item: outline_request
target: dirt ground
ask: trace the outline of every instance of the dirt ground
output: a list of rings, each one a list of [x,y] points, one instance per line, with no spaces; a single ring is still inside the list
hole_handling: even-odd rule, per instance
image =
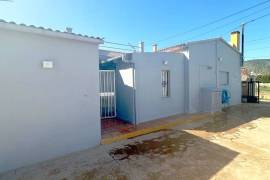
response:
[[[270,179],[270,103],[265,103],[261,104],[245,104],[228,108],[221,113],[215,114],[205,119],[184,126],[180,126],[149,134],[109,145],[103,145],[95,148],[80,152],[74,153],[70,155],[31,166],[11,171],[4,174],[0,175],[0,179],[57,179],[62,180],[73,179],[77,180],[100,179],[117,179],[121,180],[130,179],[167,179],[259,179]]]

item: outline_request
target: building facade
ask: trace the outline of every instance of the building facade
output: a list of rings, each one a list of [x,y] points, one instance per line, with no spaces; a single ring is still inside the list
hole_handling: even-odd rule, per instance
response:
[[[204,88],[216,92],[216,103],[213,111],[222,109],[222,94],[225,90],[228,94],[228,103],[225,105],[235,105],[241,103],[241,88],[240,65],[240,53],[221,38],[213,39],[189,43],[164,49],[158,52],[149,53],[139,52],[128,54],[103,64],[101,68],[111,69],[116,71],[116,81],[117,117],[131,123],[136,124],[165,117],[187,113],[196,113],[205,112],[204,106],[211,106],[203,104]]]
[[[1,124],[0,129],[0,171],[3,171],[49,159],[72,152],[92,147],[99,144],[101,139],[99,105],[99,74],[98,45],[103,42],[101,39],[83,36],[65,32],[60,32],[10,23],[0,22],[0,69],[1,73],[0,80],[1,84],[0,97],[0,120]]]

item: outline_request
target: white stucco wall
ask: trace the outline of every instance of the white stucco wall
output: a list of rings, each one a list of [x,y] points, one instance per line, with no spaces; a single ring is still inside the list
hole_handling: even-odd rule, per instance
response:
[[[225,88],[229,90],[232,96],[230,105],[235,105],[241,103],[241,91],[240,68],[240,54],[232,49],[220,39],[214,40],[209,40],[198,42],[188,44],[189,55],[188,66],[188,77],[189,81],[188,90],[189,95],[188,108],[188,113],[196,113],[201,111],[200,102],[200,93],[201,88],[210,87],[217,88],[221,90]],[[221,87],[219,83],[220,82],[219,71],[224,71],[229,72],[230,80],[229,85],[225,87]]]
[[[218,62],[219,66],[219,71],[228,72],[229,74],[229,84],[225,86],[221,86],[218,88],[222,89],[220,90],[225,89],[229,90],[230,94],[231,94],[230,105],[236,105],[241,103],[241,74],[240,72],[241,66],[240,62],[241,58],[240,54],[234,51],[229,47],[225,44],[220,41],[218,41],[217,51],[217,55],[220,59],[221,58]],[[220,76],[219,79],[221,78]]]
[[[136,111],[137,123],[140,123],[160,118],[167,117],[172,115],[184,113],[185,109],[185,97],[184,62],[184,54],[162,53],[133,53],[133,61],[135,64],[136,100]],[[162,97],[161,72],[163,70],[170,70],[170,97]],[[167,65],[163,65],[163,61],[168,61]]]
[[[63,38],[53,38],[44,36],[5,30],[0,30],[0,80],[1,84],[0,93],[0,172],[44,160],[75,151],[94,146],[100,143],[101,135],[99,107],[99,95],[98,48],[97,44],[93,44],[80,41],[63,39]],[[41,63],[45,60],[53,60],[55,68],[51,69],[41,69]]]
[[[215,51],[216,47],[215,42],[211,41],[210,42],[189,44],[191,45],[188,46],[189,52],[188,68],[189,90],[188,88],[189,96],[189,101],[188,106],[189,104],[188,112],[191,113],[195,113],[200,112],[201,109],[200,104],[200,89],[206,87],[215,87],[216,85],[216,55]]]
[[[188,43],[186,49],[187,53],[133,53],[132,63],[134,63],[135,71],[135,105],[137,123],[145,122],[151,120],[166,117],[177,114],[186,113],[197,113],[203,111],[202,104],[202,88],[214,88],[220,91],[227,89],[231,93],[230,105],[241,104],[241,91],[240,68],[240,54],[229,46],[228,44],[221,39],[212,39],[196,42]],[[161,74],[161,70],[170,70],[170,97],[166,98],[162,97]],[[118,101],[118,106],[122,103],[122,108],[118,109],[119,114],[124,114],[128,112],[125,108],[133,109],[131,101],[122,102]],[[220,76],[219,74],[221,71],[229,73],[229,84],[225,86],[220,86]],[[131,98],[126,98],[129,91],[122,88],[122,92],[117,94],[127,100]],[[167,66],[162,62],[168,61]]]

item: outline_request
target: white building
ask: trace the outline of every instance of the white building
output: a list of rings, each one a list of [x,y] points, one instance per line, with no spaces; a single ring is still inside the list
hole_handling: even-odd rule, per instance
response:
[[[49,29],[39,28],[0,21],[0,80],[1,84],[0,93],[0,172],[51,158],[98,145],[101,138],[99,104],[99,71],[98,46],[102,41],[102,39],[73,34],[72,32],[65,32],[53,31]]]
[[[160,118],[187,113],[195,113],[208,111],[215,111],[221,109],[221,92],[225,90],[229,92],[230,98],[228,105],[235,105],[241,103],[241,89],[240,66],[240,53],[221,38],[193,42],[171,47],[162,50],[158,52],[148,53],[143,52],[126,54],[122,57],[114,59],[101,65],[101,69],[106,70],[116,70],[116,114],[118,118],[136,124]],[[211,91],[206,94],[205,89]]]
[[[187,89],[187,98],[188,96],[187,104],[189,113],[194,113],[199,112],[202,108],[200,106],[201,102],[199,101],[200,97],[200,88],[206,88],[210,87],[215,88],[219,90],[227,89],[231,95],[230,104],[231,105],[241,104],[241,75],[240,71],[241,67],[241,56],[240,52],[225,41],[221,38],[212,39],[192,42],[182,45],[164,49],[161,51],[166,52],[181,52],[186,54],[187,60],[187,73],[186,75],[188,79]]]
[[[69,28],[67,32],[55,31],[38,27],[21,25],[0,21],[0,80],[1,84],[0,95],[0,172],[52,158],[100,144],[101,138],[101,118],[114,117],[135,124],[170,116],[187,113],[195,113],[220,109],[221,96],[218,92],[224,89],[229,90],[231,97],[229,105],[239,104],[241,100],[240,53],[222,39],[214,39],[189,43],[168,48],[152,53],[139,52],[126,54],[116,53],[98,52],[98,45],[104,42],[99,38],[85,36],[74,34]],[[213,90],[212,94],[202,94],[204,88]],[[214,108],[204,109],[204,107],[213,106]]]

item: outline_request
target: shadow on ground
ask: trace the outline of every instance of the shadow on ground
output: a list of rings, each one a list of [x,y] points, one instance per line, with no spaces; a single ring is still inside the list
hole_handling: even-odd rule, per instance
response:
[[[138,175],[131,173],[135,171],[140,174],[145,179],[159,179],[159,177],[177,179],[209,179],[231,162],[239,153],[222,146],[218,145],[200,137],[190,134],[185,131],[177,130],[169,130],[156,133],[160,136],[143,140],[139,140],[114,149],[109,152],[110,156],[120,164],[115,172],[121,172],[123,177],[129,179]],[[240,126],[249,126],[253,129],[251,121],[264,117],[270,117],[270,103],[265,103],[261,104],[244,104],[227,108],[221,113],[213,115],[207,123],[193,129],[194,130],[202,130],[208,132],[217,133],[221,132],[232,131]],[[107,172],[107,176],[118,177],[112,173]],[[99,171],[98,169],[94,176],[98,178]]]
[[[236,157],[239,154],[236,152],[203,139],[183,131],[175,130],[168,130],[155,133],[156,137],[142,140],[138,140],[122,146],[113,149],[109,151],[109,155],[116,161],[118,165],[114,167],[98,167],[82,174],[76,178],[85,180],[90,179],[105,179],[109,178],[124,179],[132,179],[135,177],[139,179],[157,179],[161,178],[178,179],[208,179],[214,175]]]
[[[227,108],[221,113],[215,114],[201,124],[196,127],[185,130],[174,128],[149,134],[115,144],[98,147],[95,151],[89,150],[84,153],[78,153],[72,156],[48,162],[40,168],[31,167],[31,168],[15,171],[1,177],[4,179],[14,179],[14,172],[17,179],[75,179],[79,180],[98,179],[179,179],[209,179],[222,170],[236,158],[241,153],[214,143],[210,141],[213,135],[223,132],[230,132],[240,126],[253,126],[251,121],[264,117],[270,117],[270,103],[263,104],[244,104]],[[190,131],[205,131],[206,136],[196,136]]]

